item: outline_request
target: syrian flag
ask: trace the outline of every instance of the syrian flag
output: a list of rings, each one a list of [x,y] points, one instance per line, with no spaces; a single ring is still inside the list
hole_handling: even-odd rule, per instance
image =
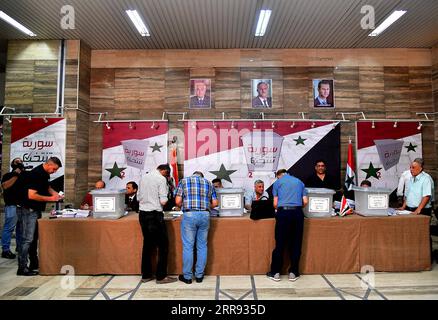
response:
[[[144,121],[136,122],[134,127],[127,122],[115,122],[103,127],[102,174],[102,180],[106,183],[106,187],[110,189],[124,189],[129,181],[135,181],[138,185],[142,176],[152,170],[156,169],[158,165],[167,163],[168,155],[167,143],[168,137],[168,125],[167,121]]]
[[[178,172],[177,153],[177,148],[176,146],[171,149],[170,164],[171,165],[172,173],[171,172],[174,182],[175,186],[178,186],[179,181],[178,176]]]
[[[352,145],[351,140],[349,140],[348,151],[348,155],[346,171],[345,182],[345,186],[348,191],[351,191],[354,185],[356,185],[356,179],[354,162],[353,149]]]
[[[341,205],[340,208],[339,215],[342,216],[348,215],[353,213],[353,209],[350,206],[347,200],[343,194],[341,201]]]
[[[253,191],[255,180],[263,180],[266,191],[276,181],[275,172],[279,169],[284,169],[304,182],[315,172],[315,161],[322,159],[327,162],[327,172],[336,178],[337,188],[340,183],[340,126],[338,122],[319,121],[315,122],[301,122],[241,121],[237,122],[227,121],[216,122],[210,121],[187,121],[185,125],[185,146],[184,175],[189,176],[195,171],[201,171],[207,180],[221,179],[224,187],[242,188],[248,191]]]
[[[417,122],[386,121],[382,122],[362,121],[356,123],[357,129],[357,176],[359,181],[366,179],[370,181],[373,187],[389,189],[396,191],[399,179],[404,171],[409,170],[410,164],[415,158],[422,157],[422,137],[421,128]]]

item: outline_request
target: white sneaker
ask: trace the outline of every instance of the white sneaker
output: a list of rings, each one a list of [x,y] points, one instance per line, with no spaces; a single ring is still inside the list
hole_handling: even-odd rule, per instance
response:
[[[293,282],[299,279],[300,278],[299,274],[297,277],[294,273],[290,272],[292,273],[289,273],[288,280]]]
[[[267,275],[268,278],[272,280],[277,282],[281,280],[280,278],[280,274],[278,273],[272,274],[274,273],[268,272]]]

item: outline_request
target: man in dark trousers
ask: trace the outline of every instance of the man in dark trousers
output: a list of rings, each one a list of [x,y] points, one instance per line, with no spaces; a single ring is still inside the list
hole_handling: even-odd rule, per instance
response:
[[[158,255],[156,273],[156,284],[164,284],[177,281],[177,279],[168,276],[167,272],[168,250],[168,236],[163,213],[163,206],[168,202],[168,189],[166,177],[170,174],[170,166],[167,164],[162,164],[141,178],[138,192],[137,194],[139,202],[139,220],[143,236],[142,263],[141,261],[142,282],[147,282],[153,280],[151,257],[154,248],[158,248]]]
[[[16,229],[16,246],[17,253],[21,246],[21,231],[16,228],[17,222],[17,211],[18,197],[21,179],[19,180],[20,176],[24,173],[24,166],[21,158],[18,157],[12,160],[11,165],[12,171],[4,175],[1,180],[5,205],[4,209],[5,215],[5,221],[3,229],[1,242],[2,244],[2,258],[11,259],[15,259],[17,256],[10,251],[10,244],[13,231]]]
[[[37,275],[39,272],[32,270],[38,268],[38,262],[37,257],[33,257],[33,260],[29,266],[27,266],[28,258],[30,247],[33,241],[37,226],[37,219],[41,218],[42,212],[45,210],[46,202],[55,202],[63,199],[63,196],[59,195],[49,184],[50,175],[56,172],[62,165],[60,160],[56,157],[51,157],[44,163],[38,166],[25,175],[24,186],[21,193],[19,203],[17,206],[17,212],[18,220],[17,224],[21,229],[23,241],[18,258],[18,266],[17,275],[30,276]]]
[[[272,253],[271,270],[267,273],[267,277],[275,281],[280,281],[280,275],[283,263],[283,256],[284,250],[287,244],[289,245],[289,251],[290,263],[288,280],[295,281],[300,277],[299,269],[303,232],[304,220],[304,216],[302,208],[306,206],[308,202],[307,192],[302,181],[295,177],[288,174],[285,169],[279,169],[276,174],[278,180],[274,182],[273,186],[274,206],[277,210],[276,216],[275,235],[275,247]]]

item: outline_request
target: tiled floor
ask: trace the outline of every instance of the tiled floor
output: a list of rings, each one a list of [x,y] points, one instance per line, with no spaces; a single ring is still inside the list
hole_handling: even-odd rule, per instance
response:
[[[29,300],[49,299],[84,300],[139,300],[143,299],[152,300],[156,299],[175,300],[296,300],[304,299],[317,300],[370,300],[427,299],[438,300],[438,265],[434,263],[431,271],[404,273],[389,273],[381,272],[373,274],[344,274],[304,275],[296,282],[289,282],[286,275],[281,275],[281,282],[275,282],[262,275],[220,276],[206,276],[203,283],[194,282],[190,285],[180,282],[159,285],[153,281],[146,283],[141,283],[140,276],[36,276],[32,277],[16,276],[17,261],[0,258],[0,300]]]

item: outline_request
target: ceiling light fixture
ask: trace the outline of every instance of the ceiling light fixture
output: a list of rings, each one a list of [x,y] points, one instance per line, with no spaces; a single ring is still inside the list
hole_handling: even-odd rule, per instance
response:
[[[30,120],[31,122],[32,118],[29,114],[28,119],[29,122]]]
[[[150,36],[149,30],[147,28],[142,19],[136,10],[126,10],[126,12],[134,25],[138,31],[143,37],[148,36]]]
[[[6,117],[6,119],[8,122],[9,123],[13,122],[12,121],[11,117],[9,116],[10,117]]]
[[[36,37],[37,35],[24,26],[20,23],[8,15],[4,12],[0,10],[0,18],[11,25],[19,30],[24,33],[32,37]]]
[[[261,10],[259,16],[256,29],[255,36],[264,36],[268,24],[270,19],[271,14],[271,10]]]
[[[291,126],[289,127],[294,128],[295,126],[295,122],[292,122]]]
[[[109,122],[106,123],[106,127],[109,131],[111,128],[111,127],[109,123]]]
[[[397,125],[398,127],[397,121],[395,121],[393,127],[396,128],[397,128]]]
[[[315,122],[312,122],[311,128],[315,128],[315,124],[316,126]]]
[[[153,129],[155,128],[155,122],[153,122],[150,128]]]
[[[371,128],[374,129],[375,127],[375,122],[373,121],[372,120],[372,124]]]
[[[273,121],[271,125],[271,126],[274,130],[275,126],[275,122]]]
[[[253,122],[253,129],[256,129],[257,127],[256,122]]]
[[[393,12],[392,12],[390,16],[389,16],[375,29],[371,32],[368,36],[374,37],[379,35],[391,25],[407,12],[408,11],[402,10],[397,10]]]
[[[417,128],[417,130],[421,130],[422,126],[422,124],[420,121],[419,124]]]
[[[44,123],[48,123],[48,121],[46,117],[44,115],[43,119]]]
[[[135,129],[136,129],[135,125],[132,124],[132,122],[129,123],[129,128],[130,130]]]

